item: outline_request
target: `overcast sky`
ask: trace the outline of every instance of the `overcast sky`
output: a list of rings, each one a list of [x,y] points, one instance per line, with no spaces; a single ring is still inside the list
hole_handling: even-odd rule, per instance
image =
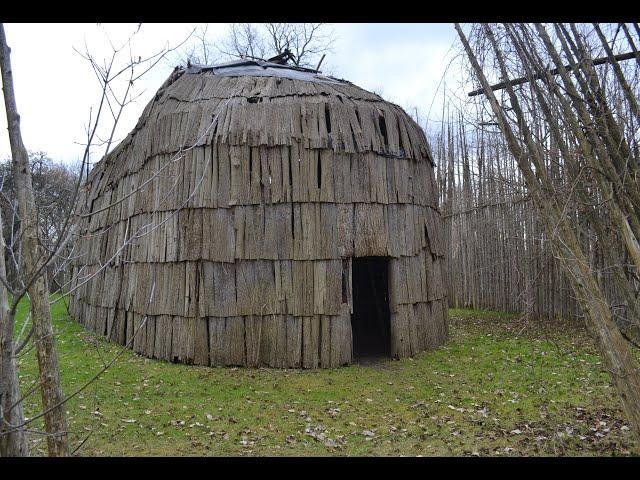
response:
[[[109,40],[115,44],[121,43],[138,28],[135,24],[5,24],[5,31],[11,51],[15,90],[25,145],[31,151],[46,151],[52,159],[72,163],[81,159],[83,147],[76,143],[83,143],[90,109],[95,106],[100,94],[99,85],[89,65],[72,47],[85,52],[85,42],[92,55],[101,60],[111,53]],[[337,39],[333,53],[329,54],[323,63],[335,76],[346,79],[366,89],[381,94],[385,99],[401,105],[413,116],[417,107],[423,119],[431,107],[431,117],[437,117],[443,99],[443,74],[455,53],[452,46],[457,38],[452,24],[332,24]],[[126,108],[115,137],[120,140],[132,129],[144,108],[176,64],[175,55],[134,84],[135,91],[142,94],[135,103]],[[196,24],[143,24],[133,43],[134,55],[144,57],[169,45],[176,45],[186,38]],[[10,158],[10,153],[4,104],[0,101],[0,159]],[[209,24],[208,34],[212,40],[222,37],[228,29],[228,24]],[[452,85],[454,72],[450,68],[444,81]]]

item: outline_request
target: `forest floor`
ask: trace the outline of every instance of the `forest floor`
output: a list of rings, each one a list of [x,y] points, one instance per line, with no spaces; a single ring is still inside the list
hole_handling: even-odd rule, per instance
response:
[[[409,359],[315,371],[291,370],[193,367],[148,359],[126,350],[106,373],[67,403],[71,445],[76,455],[92,456],[201,455],[424,455],[536,456],[579,455],[638,455],[640,446],[633,440],[615,392],[592,343],[581,325],[562,322],[551,325],[495,312],[450,309],[450,337],[445,346]],[[123,348],[98,340],[69,319],[61,302],[53,308],[65,392],[70,395],[91,378]],[[19,359],[22,391],[26,393],[38,377],[35,353],[32,348]],[[47,446],[41,434],[30,435],[32,454],[45,455]],[[28,396],[25,414],[30,417],[41,411],[38,393]],[[41,418],[32,422],[32,429],[43,430]],[[27,309],[22,305],[21,319]]]

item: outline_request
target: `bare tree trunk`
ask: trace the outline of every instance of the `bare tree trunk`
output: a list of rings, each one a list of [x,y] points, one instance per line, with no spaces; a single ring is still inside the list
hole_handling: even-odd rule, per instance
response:
[[[546,98],[537,82],[533,82],[530,87],[534,92],[542,109],[546,123],[554,139],[554,147],[558,149],[565,163],[566,172],[578,179],[582,167],[574,159],[560,129],[561,126],[549,103],[552,97]],[[552,79],[546,78],[548,83],[559,102],[563,116],[565,132],[572,132],[582,151],[583,160],[595,170],[607,159],[603,156],[595,158],[591,142],[590,144],[563,94],[559,94]],[[519,35],[514,26],[506,25],[506,31],[521,58],[529,76],[533,78],[534,72],[529,63],[540,71],[544,67],[529,54],[535,50],[533,45],[526,46],[523,41],[527,31],[522,28]],[[638,243],[625,217],[616,202],[610,201],[609,205],[611,216],[620,226],[621,234],[628,246],[629,253],[633,259],[640,258]],[[586,209],[582,218],[585,232],[591,226],[600,239],[606,238],[605,229],[595,211],[591,209]],[[618,324],[624,336],[635,345],[638,345],[640,328],[632,322],[619,319]],[[613,275],[628,304],[629,311],[637,313],[636,300],[627,282],[620,282],[619,275]],[[594,176],[606,198],[613,198],[612,188],[607,180],[601,175]],[[615,250],[608,248],[602,248],[602,253],[612,267],[619,264],[615,257]],[[589,204],[589,198],[585,191],[579,188],[575,190],[576,197],[584,204]],[[600,254],[595,241],[591,243],[591,256]],[[547,51],[552,52],[554,47],[545,40]],[[568,91],[573,87],[564,75]],[[630,317],[636,320],[640,317],[634,313]],[[575,90],[573,98],[578,99],[578,92]],[[556,64],[560,63],[559,57],[555,57]],[[560,74],[565,75],[565,71],[561,69]],[[544,37],[544,31],[540,35]]]
[[[593,23],[594,28],[600,40],[615,73],[616,77],[620,84],[631,109],[636,118],[640,120],[640,109],[638,106],[638,102],[631,88],[626,80],[619,64],[615,57],[615,56],[609,45],[607,40],[602,31],[598,23]]]
[[[600,352],[621,400],[622,405],[636,437],[640,438],[640,379],[638,364],[613,320],[611,310],[600,286],[595,278],[576,234],[554,195],[554,186],[549,177],[538,145],[534,141],[511,84],[507,81],[507,90],[511,106],[517,118],[524,146],[524,150],[514,133],[502,108],[498,102],[468,41],[460,26],[456,24],[456,29],[463,44],[475,74],[482,86],[512,153],[525,179],[534,202],[538,208],[553,246],[569,276],[574,291],[586,315],[588,326],[597,343]],[[485,24],[484,31],[492,46],[503,77],[508,79],[508,74],[503,57],[490,27]]]
[[[24,427],[15,427],[24,423],[24,417],[18,375],[15,361],[13,336],[15,317],[9,312],[7,291],[4,285],[0,283],[0,457],[28,456],[28,447]],[[2,218],[0,210],[0,277],[6,279],[6,269],[4,255],[5,250],[4,237],[2,233]]]
[[[67,425],[63,401],[64,399],[60,379],[57,353],[52,324],[45,271],[39,272],[39,263],[41,259],[38,235],[37,217],[33,193],[31,176],[26,149],[23,143],[20,130],[20,119],[16,105],[10,59],[10,50],[7,44],[3,25],[0,25],[0,65],[2,72],[3,88],[15,179],[16,194],[18,201],[18,211],[21,221],[21,229],[23,249],[22,275],[26,285],[29,285],[28,291],[31,302],[31,310],[35,336],[39,369],[39,375],[42,397],[49,456],[68,456]],[[15,311],[15,303],[11,311]]]

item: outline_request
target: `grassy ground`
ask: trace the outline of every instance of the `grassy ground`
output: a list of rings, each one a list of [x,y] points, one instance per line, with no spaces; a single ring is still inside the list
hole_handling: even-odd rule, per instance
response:
[[[446,346],[411,359],[320,371],[205,368],[171,364],[147,359],[128,351],[96,382],[67,403],[72,447],[78,455],[629,455],[638,454],[640,445],[633,442],[610,381],[593,346],[580,326],[546,326],[496,312],[451,310],[450,338]],[[66,316],[66,308],[60,302],[53,307],[65,392],[69,395],[96,374],[122,347],[96,340]],[[38,377],[33,349],[20,358],[21,385],[25,393]],[[44,438],[34,433],[31,437],[33,454],[46,454]],[[29,396],[25,414],[32,417],[40,410],[38,394]],[[35,420],[31,428],[42,429],[41,420]]]

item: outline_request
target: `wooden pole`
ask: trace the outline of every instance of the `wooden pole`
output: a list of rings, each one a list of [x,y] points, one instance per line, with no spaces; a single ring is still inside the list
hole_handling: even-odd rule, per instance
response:
[[[0,456],[9,457],[28,456],[29,452],[24,427],[14,427],[24,423],[23,403],[19,401],[21,397],[18,373],[15,358],[14,334],[15,316],[9,312],[7,290],[4,285],[0,282]],[[0,211],[0,275],[3,279],[7,279],[4,255],[5,250],[4,237],[2,233],[2,217]]]
[[[34,327],[43,404],[49,456],[68,456],[68,446],[67,425],[60,379],[58,361],[50,310],[46,272],[40,272],[35,280],[29,277],[39,270],[39,262],[42,257],[39,246],[38,225],[31,174],[27,152],[22,139],[20,127],[20,119],[16,104],[10,58],[10,49],[7,44],[3,25],[0,23],[0,66],[2,74],[3,89],[14,172],[16,193],[18,201],[18,210],[21,220],[21,230],[23,249],[23,261],[21,267],[25,284],[32,283],[28,290]],[[16,307],[14,298],[13,313]]]
[[[542,72],[530,77],[522,77],[507,81],[504,81],[491,86],[490,89],[493,91],[503,89],[509,85],[513,86],[523,84],[529,82],[532,78],[536,80],[545,78],[547,72]],[[635,58],[635,52],[628,52],[628,53],[616,55],[612,58],[616,61],[621,61],[633,59]],[[601,57],[592,61],[593,65],[599,65],[612,62],[609,57]],[[473,91],[468,94],[470,97],[479,95],[485,93],[485,89],[481,88]],[[548,72],[553,75],[557,75],[560,71],[557,67]],[[564,68],[568,70],[574,69],[577,65],[565,65]]]
[[[547,194],[554,191],[552,182],[546,169],[540,146],[535,141],[512,86],[507,83],[507,91],[518,121],[519,132],[522,137],[524,145],[517,138],[489,85],[482,68],[459,24],[454,24],[476,76],[483,86],[491,107],[528,187],[554,249],[567,273],[576,296],[585,313],[587,324],[595,338],[605,366],[610,373],[635,436],[640,436],[640,376],[638,372],[638,364],[613,320],[611,311],[601,288],[594,276],[577,234],[568,220],[556,197]],[[484,31],[491,44],[503,76],[508,77],[504,58],[490,26],[484,25]],[[548,43],[546,35],[542,38]]]

